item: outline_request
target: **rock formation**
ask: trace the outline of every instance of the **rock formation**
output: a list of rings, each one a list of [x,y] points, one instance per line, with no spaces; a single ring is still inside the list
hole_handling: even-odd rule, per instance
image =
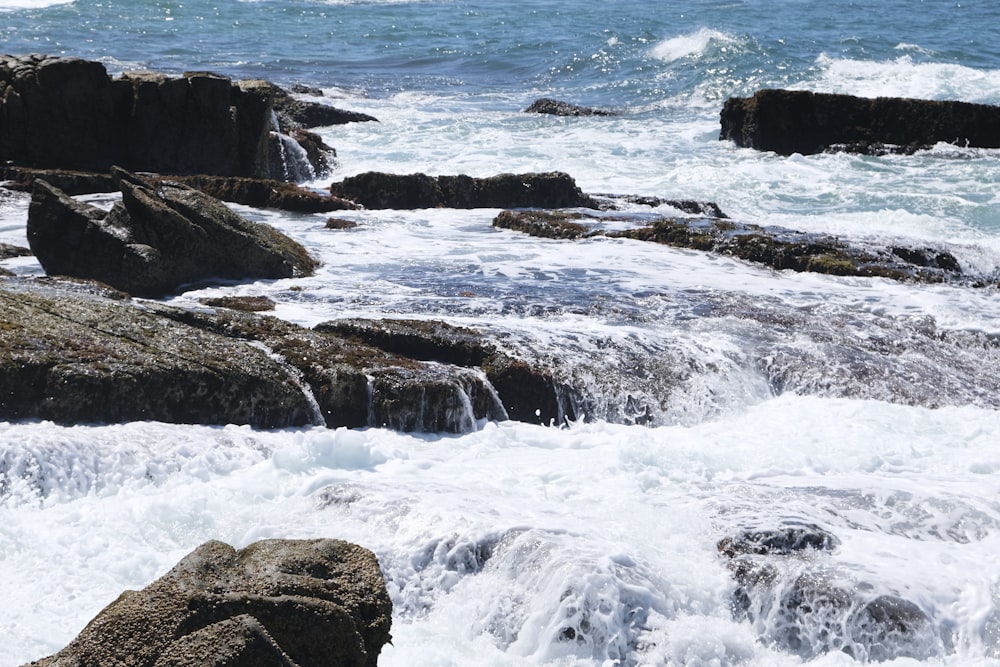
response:
[[[61,424],[153,420],[171,423],[248,424],[266,429],[319,423],[331,427],[383,426],[401,431],[464,432],[475,430],[478,420],[502,420],[509,417],[488,376],[506,393],[515,413],[537,421],[535,410],[554,400],[554,388],[543,370],[496,355],[483,364],[489,371],[475,369],[473,357],[438,363],[438,357],[385,344],[380,347],[329,327],[313,330],[249,311],[268,307],[266,301],[228,300],[214,302],[217,312],[194,312],[154,303],[136,304],[120,293],[91,284],[10,279],[0,286],[0,420],[47,419]],[[540,396],[525,394],[524,381],[531,378],[549,394]],[[522,369],[512,384],[510,367]]]
[[[184,558],[173,569],[141,591],[127,591],[98,614],[69,645],[54,655],[30,664],[37,667],[138,665],[186,667],[325,666],[375,667],[382,647],[390,641],[392,607],[377,559],[369,550],[337,539],[285,540],[263,540],[238,551],[219,541],[206,542]]]
[[[1000,148],[1000,107],[953,101],[938,101],[898,98],[868,98],[803,91],[764,89],[747,98],[733,97],[726,101],[721,113],[721,139],[734,141],[738,146],[790,155],[794,153],[809,154],[830,150],[845,150],[858,152],[911,151],[945,142],[963,146]]]
[[[435,177],[424,174],[399,175],[376,172],[366,172],[331,185],[332,194],[355,202],[369,209],[470,208],[516,208],[527,207],[550,208],[579,207],[597,208],[597,203],[582,192],[570,176],[560,172],[521,174],[503,174],[486,178],[476,178],[464,175]]]
[[[272,179],[231,176],[191,175],[176,175],[162,176],[158,174],[143,173],[135,175],[142,181],[152,186],[157,186],[165,180],[186,185],[221,200],[261,208],[274,208],[303,213],[312,213],[354,209],[359,207],[354,203],[306,188],[294,183]],[[112,174],[58,169],[43,169],[9,165],[0,167],[0,178],[9,181],[3,187],[10,190],[30,191],[35,180],[41,179],[70,196],[100,192],[115,192],[119,190],[118,182]]]
[[[35,181],[26,232],[32,250],[48,274],[95,279],[136,296],[161,296],[177,290],[181,285],[211,279],[284,278],[311,274],[316,264],[303,247],[268,226],[246,220],[215,199],[186,186],[163,181],[155,190],[127,171],[114,170],[123,199],[108,212],[74,200],[43,181]]]
[[[617,115],[616,112],[595,108],[580,106],[549,98],[540,98],[531,104],[524,112],[529,113],[547,114],[551,115],[580,117],[578,116],[612,116]]]
[[[154,72],[127,72],[112,80],[102,63],[72,58],[0,55],[0,160],[9,160],[23,166],[105,172],[115,163],[133,171],[286,179],[287,167],[280,162],[284,141],[304,152],[317,176],[327,171],[331,164],[333,151],[312,133],[277,134],[275,100],[279,98],[285,133],[313,126],[372,119],[317,103],[298,102],[274,84],[264,81],[234,81],[209,72],[188,72],[177,78]]]
[[[578,211],[525,210],[501,212],[493,221],[494,227],[510,229],[545,238],[574,239],[600,235],[654,242],[675,247],[696,249],[739,258],[781,270],[786,269],[847,276],[875,276],[904,281],[939,282],[972,282],[964,276],[956,258],[946,250],[918,246],[857,244],[829,235],[805,233],[790,229],[739,223],[726,218],[704,217],[671,217],[657,214],[643,218],[605,216],[597,218]],[[606,231],[600,227],[615,219],[636,224],[630,230]],[[719,210],[714,204],[707,203],[702,210]]]

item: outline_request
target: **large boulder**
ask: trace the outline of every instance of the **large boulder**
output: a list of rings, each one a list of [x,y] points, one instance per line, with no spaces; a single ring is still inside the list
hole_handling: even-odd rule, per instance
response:
[[[788,155],[795,153],[810,154],[830,150],[846,150],[862,152],[880,152],[885,150],[910,151],[944,142],[965,146],[1000,148],[1000,107],[954,101],[937,101],[901,98],[864,98],[846,95],[787,90],[764,89],[747,98],[734,97],[727,100],[722,110],[720,139],[733,141],[739,146]]]
[[[331,185],[332,194],[355,202],[369,209],[412,209],[441,207],[465,209],[478,208],[552,208],[579,207],[598,208],[597,203],[581,191],[572,177],[562,172],[515,174],[505,174],[484,178],[476,178],[465,175],[443,176],[431,176],[424,174],[397,175],[378,172],[365,172]]]
[[[181,285],[213,279],[278,279],[311,274],[316,264],[303,247],[266,225],[245,220],[217,200],[187,186],[164,181],[154,189],[130,173],[114,169],[124,199],[108,211],[76,201],[42,180],[35,180],[27,225],[28,244],[48,274],[95,279],[136,296],[161,296],[176,291]]]
[[[308,667],[330,666],[375,667],[381,648],[390,641],[391,604],[376,556],[362,547],[335,539],[297,540],[271,539],[257,542],[239,551],[219,541],[206,542],[184,558],[173,569],[141,591],[127,591],[97,615],[69,645],[55,655],[30,664],[40,667],[138,665],[184,667],[249,667],[277,665]]]
[[[121,148],[120,127],[116,121],[117,111],[128,103],[122,89],[113,85],[102,64],[73,58],[0,56],[0,159],[17,161],[42,167],[58,167],[97,170],[107,170]]]

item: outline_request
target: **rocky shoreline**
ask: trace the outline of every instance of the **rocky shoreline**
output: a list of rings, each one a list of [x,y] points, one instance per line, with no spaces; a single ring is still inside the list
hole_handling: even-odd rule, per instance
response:
[[[336,153],[308,128],[377,119],[302,99],[266,81],[236,82],[212,73],[189,73],[177,78],[139,71],[112,79],[101,64],[64,58],[0,56],[0,157],[5,188],[31,192],[26,248],[0,246],[0,259],[34,254],[49,277],[0,276],[0,419],[76,424],[145,421],[192,424],[245,424],[264,429],[292,427],[383,427],[401,431],[466,433],[487,421],[512,420],[549,425],[586,418],[649,424],[702,360],[675,355],[656,360],[665,377],[628,376],[615,399],[628,395],[627,410],[606,409],[608,398],[553,360],[520,353],[495,329],[462,327],[436,320],[345,318],[305,328],[268,314],[275,304],[262,296],[204,300],[201,308],[178,308],[155,300],[213,280],[251,281],[309,276],[318,265],[302,245],[269,227],[237,215],[219,200],[299,212],[428,208],[499,209],[492,226],[566,243],[591,237],[662,244],[785,270],[982,288],[999,284],[997,278],[968,272],[949,249],[871,243],[731,220],[714,202],[584,193],[565,172],[489,176],[363,173],[318,192],[295,185],[304,175],[328,173]],[[66,649],[33,665],[108,664],[144,659],[144,664],[202,664],[206,653],[221,655],[219,664],[374,664],[389,635],[391,607],[375,557],[356,546],[327,541],[259,543],[238,551],[220,543],[206,543],[142,593],[127,593],[101,613]],[[859,337],[845,321],[706,296],[701,316],[733,319],[762,330],[750,355],[775,391],[826,381],[811,377],[809,367],[824,362],[855,377],[842,393],[858,397],[875,390],[899,402],[938,406],[938,382],[953,383],[983,405],[1000,406],[994,385],[979,372],[979,359],[1000,360],[998,343],[986,335],[950,333],[886,318],[883,330]],[[721,114],[723,140],[784,154],[825,150],[916,150],[942,140],[996,147],[997,139],[968,130],[996,109],[916,101],[877,102],[791,91],[762,91],[752,98],[729,100]],[[812,564],[837,547],[835,538],[809,526],[748,531],[720,542],[719,549],[737,584],[733,613],[749,620],[777,609],[792,616],[820,606],[835,623],[846,623],[874,660],[886,634],[905,635],[921,657],[929,624],[912,602],[890,596],[869,599],[784,563],[807,556]],[[955,376],[942,380],[887,341],[905,340],[918,351],[953,342]],[[526,111],[572,117],[618,115],[543,98]],[[72,198],[93,192],[121,192],[121,201],[107,211]],[[822,361],[807,359],[787,341],[794,338],[827,344]],[[911,134],[890,133],[881,116],[912,112]],[[806,658],[837,647],[796,645],[788,636],[773,638]],[[830,117],[844,118],[865,131],[831,129]],[[331,219],[328,228],[349,228],[354,222]],[[137,619],[158,619],[137,633]],[[307,626],[315,631],[300,637],[292,629]]]

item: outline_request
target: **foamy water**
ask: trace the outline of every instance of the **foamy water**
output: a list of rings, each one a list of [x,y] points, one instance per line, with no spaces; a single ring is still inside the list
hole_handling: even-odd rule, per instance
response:
[[[326,430],[262,433],[243,428],[178,427],[155,424],[66,428],[45,424],[9,425],[0,430],[6,470],[19,472],[3,493],[0,566],[6,579],[19,581],[8,597],[2,662],[9,665],[57,649],[122,589],[141,587],[202,540],[221,539],[239,546],[266,537],[338,537],[362,543],[379,555],[395,605],[394,644],[385,651],[382,664],[588,664],[610,659],[645,664],[795,664],[798,660],[760,644],[751,627],[731,619],[732,582],[716,551],[716,541],[747,526],[770,526],[793,520],[824,526],[842,541],[825,564],[882,592],[905,595],[931,617],[951,651],[944,664],[986,664],[998,650],[993,606],[1000,589],[997,574],[984,567],[998,546],[1000,456],[991,442],[1000,425],[995,412],[964,408],[933,411],[877,403],[784,396],[729,418],[692,427],[644,429],[598,424],[555,429],[514,424],[489,425],[465,437],[411,436],[380,430]],[[579,641],[566,641],[565,627],[579,628],[586,617]],[[815,664],[845,664],[832,653]]]
[[[580,388],[579,420],[558,424],[480,423],[467,435],[403,434],[382,429],[257,431],[238,426],[0,424],[0,574],[6,582],[0,665],[17,665],[57,651],[125,588],[142,588],[206,539],[242,546],[266,537],[349,539],[373,550],[380,559],[394,606],[393,640],[380,665],[848,665],[873,655],[896,665],[1000,665],[1000,577],[993,562],[1000,538],[998,290],[778,272],[729,258],[620,239],[545,240],[491,227],[496,210],[351,211],[335,214],[359,223],[350,230],[325,229],[326,216],[237,209],[298,239],[323,263],[314,278],[200,286],[167,301],[194,309],[209,295],[265,295],[277,302],[276,316],[307,326],[344,317],[433,319],[482,329],[511,353],[546,362],[566,384]],[[57,52],[101,59],[112,72],[139,67],[215,72],[321,86],[325,103],[374,115],[381,121],[317,129],[338,152],[338,168],[312,187],[366,171],[486,176],[507,172],[565,170],[588,192],[712,200],[737,221],[845,236],[861,243],[925,245],[950,251],[970,275],[995,283],[1000,265],[997,151],[940,145],[910,156],[775,156],[717,141],[724,99],[775,86],[872,96],[896,95],[1000,104],[1000,62],[984,41],[994,8],[887,2],[876,11],[837,3],[689,3],[652,12],[644,3],[478,3],[380,1],[92,4],[0,1],[4,50]],[[777,567],[787,583],[803,572],[827,584],[846,585],[861,601],[892,595],[911,602],[930,622],[918,637],[892,637],[879,646],[851,634],[846,610],[788,621],[775,611],[780,589],[751,591],[751,617],[733,613],[737,584],[716,545],[742,530],[814,525],[835,537],[835,549],[792,557]],[[522,113],[542,95],[614,110],[618,116],[568,119]],[[25,245],[26,195],[0,193],[0,242]],[[2,264],[25,278],[44,273],[30,256]],[[623,227],[674,209],[633,206]],[[832,634],[841,643],[828,652],[806,650]],[[83,198],[107,208],[113,196]]]

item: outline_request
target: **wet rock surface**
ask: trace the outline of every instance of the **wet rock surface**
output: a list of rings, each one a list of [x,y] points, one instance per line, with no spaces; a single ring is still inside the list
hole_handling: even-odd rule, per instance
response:
[[[734,97],[727,100],[721,112],[721,139],[733,141],[738,146],[790,155],[794,153],[809,154],[830,150],[839,150],[866,153],[893,152],[910,152],[942,142],[963,146],[990,148],[1000,148],[1000,107],[962,102],[895,98],[869,98],[805,91],[764,89],[747,98]]]
[[[303,213],[325,212],[357,209],[357,204],[289,182],[272,179],[231,176],[191,175],[165,175],[142,172],[134,175],[140,180],[154,187],[166,182],[180,183],[221,200],[261,208],[274,208]],[[2,187],[15,191],[31,191],[35,180],[42,180],[70,196],[85,194],[119,191],[118,183],[112,172],[103,173],[54,169],[40,169],[9,165],[0,169],[0,177],[10,181]]]
[[[276,86],[273,105],[281,132],[290,132],[295,129],[303,129],[359,122],[378,122],[377,118],[367,114],[339,109],[333,106],[311,101],[298,99]],[[317,89],[297,88],[293,86],[291,92],[299,94],[323,94]]]
[[[614,111],[577,105],[562,101],[549,98],[540,98],[534,102],[525,109],[525,113],[531,113],[544,114],[568,117],[593,116],[612,116],[619,115]]]
[[[308,329],[250,311],[269,304],[236,299],[213,303],[217,310],[190,311],[155,303],[137,303],[120,293],[94,284],[11,279],[0,286],[0,420],[47,419],[61,424],[148,420],[172,423],[248,424],[264,428],[324,424],[329,427],[383,426],[401,431],[462,432],[476,430],[478,420],[503,420],[509,416],[484,372],[474,367],[434,360],[412,348],[396,354],[345,335]],[[509,389],[514,410],[526,399],[522,389]],[[530,369],[537,376],[545,377],[544,371]],[[535,407],[522,411],[533,416]]]
[[[282,665],[308,667],[327,665],[374,667],[383,646],[390,641],[392,607],[377,559],[369,550],[340,540],[271,540],[260,541],[238,551],[219,541],[206,542],[180,561],[173,569],[141,591],[127,591],[97,615],[72,642],[59,653],[31,664],[40,667],[75,664],[99,667],[124,664],[187,667],[214,665],[234,667]]]
[[[793,523],[777,528],[748,530],[720,541],[718,547],[737,585],[733,595],[733,613],[736,618],[750,622],[766,642],[808,660],[832,651],[842,651],[863,662],[888,660],[905,657],[923,660],[938,654],[942,647],[931,620],[918,605],[895,594],[880,591],[873,584],[860,581],[849,573],[838,572],[830,562],[830,554],[838,548],[839,540],[820,526]]]
[[[108,211],[74,200],[41,180],[35,181],[27,226],[30,247],[48,274],[94,279],[138,296],[161,296],[175,291],[182,284],[215,279],[286,278],[311,274],[317,264],[300,245],[270,227],[244,219],[213,198],[186,186],[165,181],[156,189],[126,171],[114,171],[123,199]]]
[[[547,238],[576,239],[599,235],[653,242],[674,247],[687,248],[735,257],[781,270],[805,271],[845,276],[875,276],[904,281],[969,283],[979,287],[983,280],[965,276],[957,259],[947,250],[899,245],[858,244],[830,235],[810,233],[770,226],[766,227],[715,217],[669,217],[657,214],[643,217],[592,216],[580,211],[529,210],[525,211],[503,211],[493,221],[494,226]],[[605,230],[608,221],[632,222],[632,228],[624,230]],[[695,202],[690,202],[692,210],[713,210]]]
[[[368,209],[473,208],[556,208],[579,207],[597,208],[597,203],[581,191],[574,180],[567,174],[560,172],[521,174],[503,174],[486,178],[476,178],[464,175],[450,176],[431,176],[424,174],[397,175],[378,172],[366,172],[331,185],[331,193],[335,196],[353,201]]]
[[[61,423],[109,423],[152,420],[176,423],[216,424],[235,423],[271,428],[312,424],[315,412],[293,376],[261,350],[243,341],[187,326],[147,311],[116,292],[91,285],[13,280],[0,284],[0,420],[43,419]]]

